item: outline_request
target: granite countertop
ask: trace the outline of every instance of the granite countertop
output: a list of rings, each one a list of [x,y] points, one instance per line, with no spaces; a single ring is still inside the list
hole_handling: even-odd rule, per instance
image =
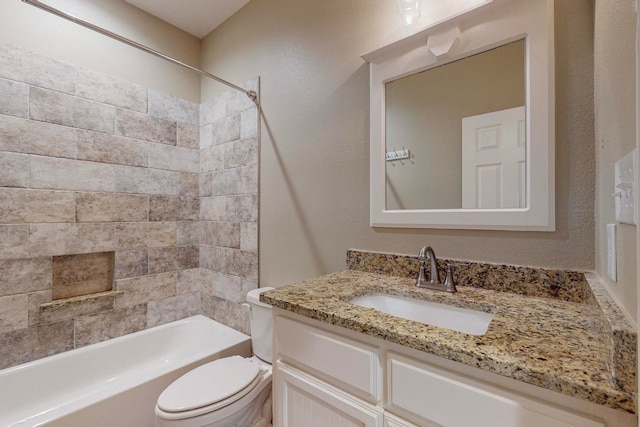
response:
[[[416,280],[360,271],[347,270],[279,288],[261,295],[261,300],[274,306],[303,316],[346,328],[401,345],[548,389],[626,412],[635,413],[635,393],[623,390],[613,379],[608,354],[598,324],[600,306],[544,297],[522,295],[461,285],[455,294],[413,287]],[[353,298],[372,293],[381,293],[408,297],[493,313],[494,317],[486,333],[479,337],[400,318],[348,303]]]

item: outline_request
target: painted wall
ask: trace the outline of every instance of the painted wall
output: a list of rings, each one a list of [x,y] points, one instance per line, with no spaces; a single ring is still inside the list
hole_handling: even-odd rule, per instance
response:
[[[165,93],[195,102],[200,102],[200,75],[160,59],[68,21],[62,19],[18,0],[0,1],[0,16],[2,20],[0,27],[0,40],[65,62],[159,90]],[[200,40],[122,1],[106,0],[85,1],[81,0],[48,0],[47,3],[77,17],[167,54],[192,66],[199,67]]]
[[[632,317],[636,318],[637,286],[637,226],[625,224],[617,224],[617,282],[610,280],[607,276],[607,249],[606,224],[615,224],[614,200],[612,196],[614,189],[614,163],[636,148],[636,104],[635,91],[636,77],[635,64],[636,48],[635,44],[636,24],[636,14],[634,8],[634,1],[628,0],[613,3],[606,0],[596,0],[595,37],[595,131],[596,173],[596,226],[595,230],[596,248],[596,269],[613,295]]]
[[[345,268],[345,249],[354,248],[415,254],[422,245],[431,244],[440,256],[446,257],[551,267],[594,269],[594,219],[593,78],[593,9],[591,0],[561,1],[556,2],[556,187],[556,233],[396,229],[370,228],[369,223],[369,70],[361,55],[394,41],[442,17],[428,7],[416,27],[404,27],[399,20],[395,2],[383,0],[330,0],[319,2],[261,0],[251,2],[203,40],[201,66],[222,76],[233,76],[235,81],[243,81],[257,75],[261,77],[262,122],[260,180],[260,286],[278,286]],[[203,81],[202,98],[207,99],[219,89]]]

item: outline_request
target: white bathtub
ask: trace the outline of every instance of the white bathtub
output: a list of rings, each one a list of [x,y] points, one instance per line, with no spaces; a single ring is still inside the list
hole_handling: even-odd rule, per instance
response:
[[[250,340],[248,336],[203,316],[195,316],[189,318],[27,363],[0,371],[0,426],[4,426],[117,427],[150,427],[154,425],[154,408],[157,398],[164,388],[179,376],[198,365],[223,357],[235,354],[250,356]]]

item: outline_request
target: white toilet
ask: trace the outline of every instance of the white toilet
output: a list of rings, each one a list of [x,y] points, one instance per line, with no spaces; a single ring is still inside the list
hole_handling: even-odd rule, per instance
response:
[[[155,409],[157,427],[272,427],[271,391],[272,331],[273,327],[271,306],[260,302],[258,295],[273,288],[264,287],[247,292],[247,301],[250,308],[250,320],[251,336],[254,356],[250,358],[234,356],[216,360],[200,366],[180,377],[166,388],[159,397]]]

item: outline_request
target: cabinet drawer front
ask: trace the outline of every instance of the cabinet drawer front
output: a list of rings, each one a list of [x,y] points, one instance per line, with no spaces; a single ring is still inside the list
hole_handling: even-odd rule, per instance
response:
[[[274,379],[275,407],[274,427],[326,427],[330,426],[351,427],[383,427],[383,410],[351,396],[338,389],[300,371],[278,362],[275,367],[277,371]]]
[[[351,393],[363,399],[375,403],[380,399],[380,379],[381,375],[377,348],[355,341],[288,319],[277,316],[275,332],[276,340],[276,356],[295,366],[305,369],[318,377]]]
[[[389,354],[388,365],[388,394],[389,408],[400,415],[413,419],[417,416],[421,420],[449,427],[572,427],[604,427],[604,423],[547,405],[506,391],[496,389],[471,380],[462,381],[453,374],[395,354]]]

